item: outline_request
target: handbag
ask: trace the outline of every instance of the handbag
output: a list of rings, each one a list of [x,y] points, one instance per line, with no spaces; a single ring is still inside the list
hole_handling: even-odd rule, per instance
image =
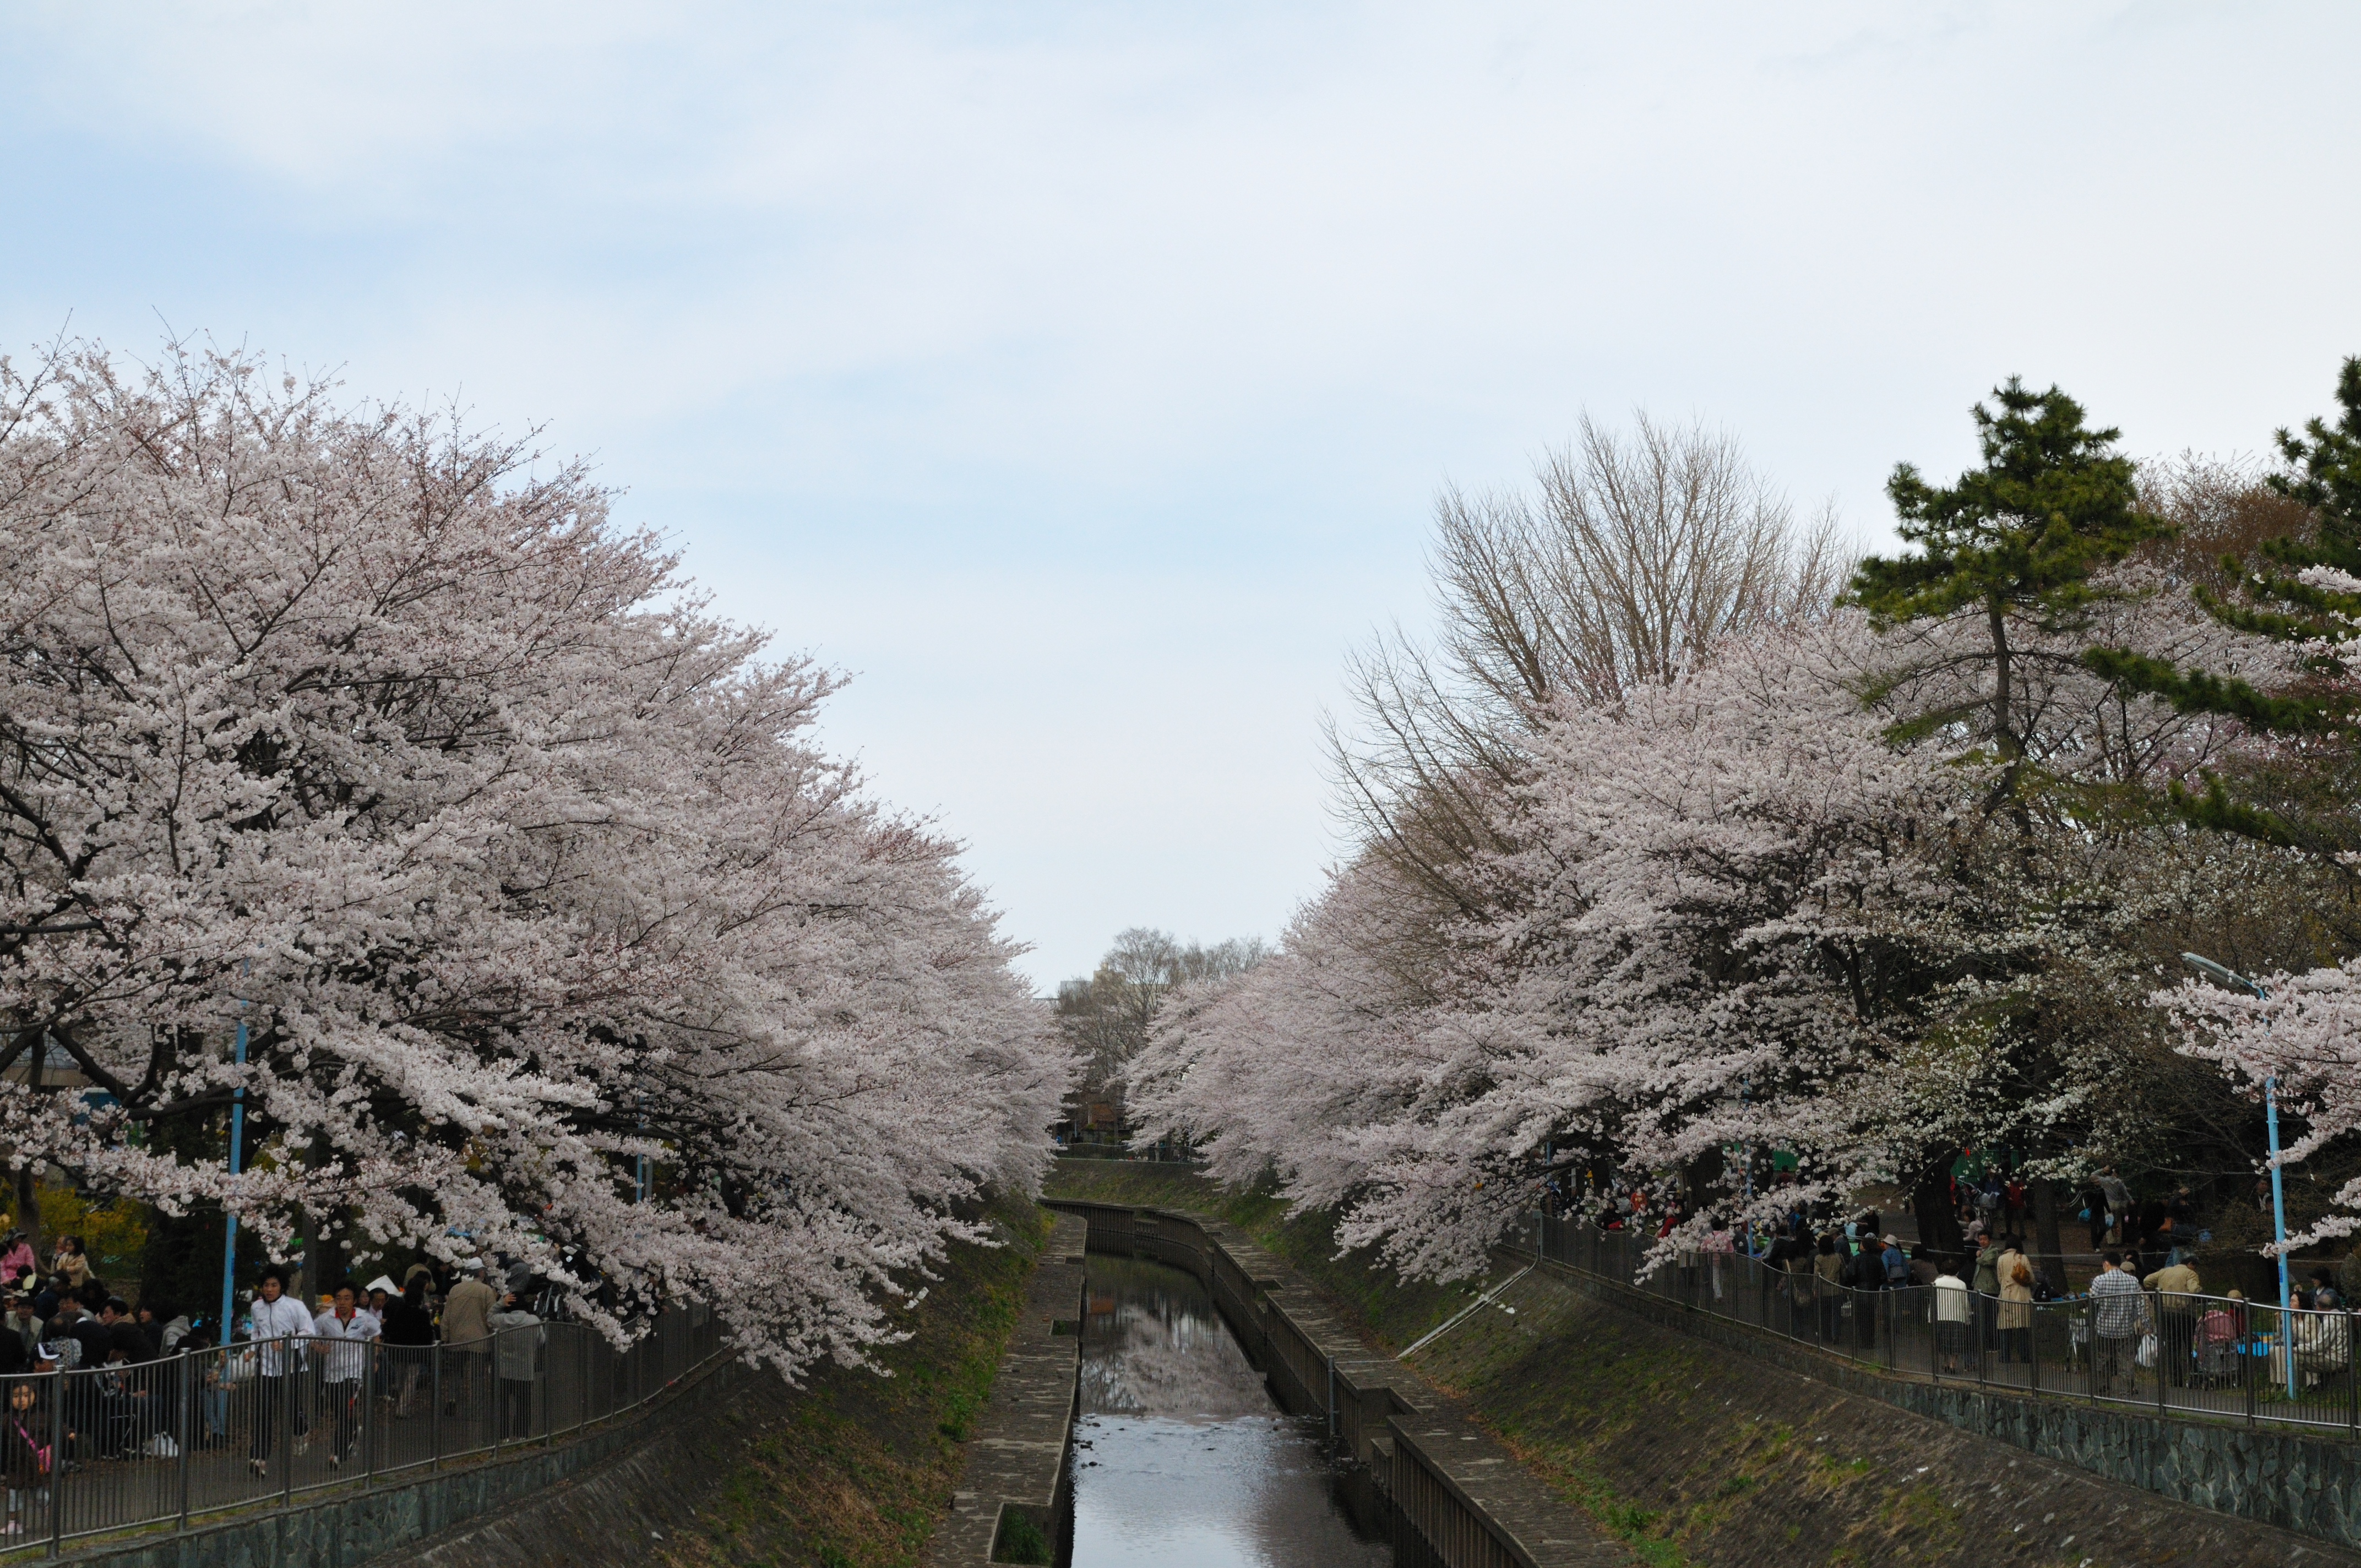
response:
[[[2143,1334],[2136,1353],[2136,1364],[2141,1368],[2151,1368],[2157,1364],[2158,1349],[2157,1336],[2152,1332]]]

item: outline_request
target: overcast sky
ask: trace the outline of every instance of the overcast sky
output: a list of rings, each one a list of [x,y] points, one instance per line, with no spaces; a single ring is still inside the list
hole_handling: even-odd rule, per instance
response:
[[[1437,487],[1512,484],[1587,411],[1614,421],[1634,409],[1728,427],[1801,505],[1833,497],[1864,542],[1887,536],[1882,478],[1903,457],[1946,475],[1972,456],[1966,407],[2006,374],[2065,385],[2141,453],[2259,451],[2273,427],[2325,410],[2339,356],[2361,351],[2361,5],[30,5],[0,2],[0,128],[9,195],[0,261],[0,343],[18,347],[71,329],[147,356],[168,329],[262,348],[370,396],[460,400],[481,422],[593,456],[631,520],[668,531],[724,609],[855,676],[826,717],[827,743],[861,758],[877,793],[956,834],[1043,983],[1086,970],[1117,927],[1148,923],[1206,939],[1278,931],[1336,852],[1316,733],[1344,653],[1383,622],[1423,623],[1422,536]]]

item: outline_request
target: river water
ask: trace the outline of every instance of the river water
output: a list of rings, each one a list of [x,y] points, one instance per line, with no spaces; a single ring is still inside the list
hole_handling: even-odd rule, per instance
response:
[[[1088,1260],[1088,1313],[1083,1338],[1080,1420],[1076,1431],[1073,1568],[1380,1568],[1395,1561],[1383,1535],[1356,1523],[1318,1426],[1281,1414],[1201,1284],[1186,1272],[1159,1263],[1093,1254]]]

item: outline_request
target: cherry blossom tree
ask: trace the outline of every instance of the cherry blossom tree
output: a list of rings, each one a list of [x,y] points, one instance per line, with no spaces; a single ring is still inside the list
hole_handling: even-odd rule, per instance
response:
[[[2138,934],[2204,894],[2189,836],[2175,824],[2109,808],[2124,781],[2195,769],[2240,742],[2235,725],[2124,695],[2034,632],[2012,696],[2018,746],[2001,756],[1971,729],[1900,724],[1928,708],[1973,711],[1982,625],[1966,614],[1883,636],[1849,615],[1728,641],[1692,668],[1604,704],[1564,696],[1529,721],[1518,781],[1493,795],[1495,851],[1473,862],[1474,914],[1442,909],[1389,856],[1362,854],[1292,926],[1274,959],[1227,991],[1182,997],[1133,1070],[1156,1131],[1195,1131],[1224,1179],[1275,1174],[1298,1201],[1343,1205],[1342,1236],[1416,1272],[1449,1277],[1477,1270],[1553,1162],[1581,1161],[1682,1182],[1707,1218],[1764,1216],[1798,1196],[1832,1195],[1961,1143],[2003,1139],[2056,1158],[2136,1137],[2147,1106],[2135,1070],[2155,1049],[2138,1017],[2154,959]],[[2211,619],[2124,567],[2090,612],[2133,643],[2248,657]],[[1774,1148],[1799,1156],[1805,1189],[1769,1192],[1764,1162]],[[2012,811],[1987,808],[2005,776]]]
[[[792,1372],[823,1354],[855,1363],[950,1239],[980,1235],[970,1204],[990,1182],[1028,1190],[1041,1168],[1069,1065],[949,840],[878,806],[807,734],[835,677],[711,615],[655,537],[619,528],[585,470],[403,409],[339,408],[327,386],[269,376],[258,359],[173,348],[154,371],[130,375],[98,349],[70,345],[0,373],[0,600],[7,664],[0,725],[0,1066],[19,1069],[0,1098],[0,1135],[16,1162],[53,1161],[92,1185],[161,1205],[225,1204],[283,1246],[299,1214],[355,1245],[504,1250],[555,1269],[571,1248],[580,1306],[618,1332],[659,1299],[715,1301],[747,1354]],[[218,1113],[242,1090],[257,1156],[239,1176],[143,1130]],[[95,1113],[42,1080],[50,1042],[109,1098]],[[228,1047],[241,1018],[252,1042],[242,1069]]]

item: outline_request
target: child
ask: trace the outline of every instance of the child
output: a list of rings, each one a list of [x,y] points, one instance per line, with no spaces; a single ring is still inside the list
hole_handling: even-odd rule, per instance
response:
[[[46,1441],[46,1423],[38,1411],[35,1385],[28,1378],[10,1384],[5,1416],[0,1418],[0,1475],[5,1475],[7,1495],[5,1525],[0,1533],[17,1535],[27,1532],[23,1515],[29,1501],[47,1501],[47,1478],[50,1469],[51,1447]]]

